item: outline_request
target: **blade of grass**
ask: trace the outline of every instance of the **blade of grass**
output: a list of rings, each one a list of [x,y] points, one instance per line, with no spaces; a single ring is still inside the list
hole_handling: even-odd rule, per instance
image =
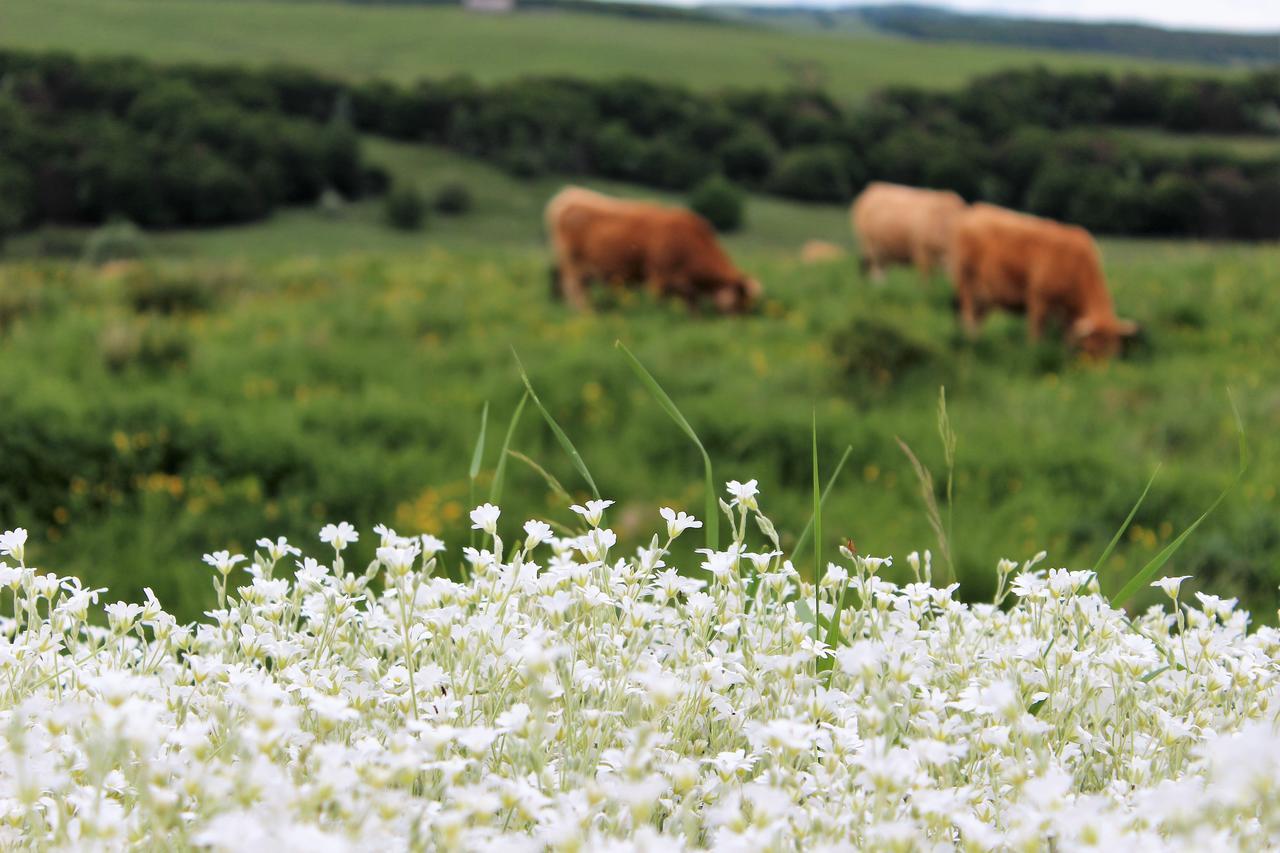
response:
[[[541,402],[533,387],[526,371],[517,353],[513,347],[512,351],[528,394],[542,415],[560,445],[569,457],[573,465],[589,486],[593,495],[596,499],[600,499],[600,493],[581,455],[560,426]]]
[[[477,440],[475,445],[469,470],[469,499],[471,508],[476,506],[476,483],[482,464],[486,436],[489,407],[487,400],[482,409],[481,422]],[[477,531],[471,530],[471,546],[475,548]]]
[[[555,495],[567,503],[572,503],[573,499],[557,478],[528,456],[515,450],[508,450],[507,455],[524,463],[541,476]]]
[[[852,446],[848,445],[845,449],[821,494],[820,504],[824,503],[835,484],[852,450]],[[811,515],[792,549],[792,553],[797,554],[802,552],[812,532],[815,516]]]
[[[812,483],[814,543],[813,547],[815,568],[814,581],[815,600],[814,611],[815,615],[821,614],[819,604],[820,600],[819,593],[822,576],[821,545],[822,538],[821,515],[821,497],[818,460],[816,426],[816,408],[813,413],[811,437],[812,469]],[[816,620],[814,634],[815,642],[820,637]]]
[[[524,408],[529,398],[529,394],[527,390],[522,396],[511,418],[495,468],[494,478],[491,487],[489,499],[491,503],[500,504],[501,497],[505,482],[505,475],[509,448]]]
[[[1227,392],[1237,430],[1239,460],[1236,474],[1214,501],[1194,522],[1150,561],[1117,593],[1111,599],[1112,605],[1119,607],[1150,582],[1152,577],[1167,563],[1187,539],[1209,516],[1242,479],[1248,465],[1248,449],[1243,424],[1233,397]]]
[[[950,544],[953,540],[954,528],[953,524],[954,506],[954,478],[957,438],[950,422],[946,399],[945,386],[940,386],[938,408],[938,430],[943,446],[945,463],[947,468],[946,492],[947,510],[946,527],[948,550],[945,555],[949,562],[951,555]],[[949,563],[948,567],[954,581],[955,577],[954,566]]]
[[[1105,562],[1111,554],[1130,525],[1147,496],[1159,473],[1162,465],[1157,465],[1145,487],[1123,523],[1117,531],[1093,567],[1093,571],[1096,576]]]
[[[695,445],[702,457],[704,465],[705,509],[703,520],[707,547],[713,550],[718,550],[719,534],[719,512],[717,504],[717,495],[712,463],[708,453],[694,430],[674,402],[657,381],[632,352],[620,340],[615,342],[615,346],[623,352],[637,377],[668,415]]]
[[[922,464],[910,448],[900,437],[894,437],[899,446],[910,462],[919,483],[922,498],[925,505],[927,519],[936,536],[942,556],[949,572],[949,580],[954,581],[956,577],[951,554],[950,542],[941,516],[934,491],[932,476],[927,467]]]

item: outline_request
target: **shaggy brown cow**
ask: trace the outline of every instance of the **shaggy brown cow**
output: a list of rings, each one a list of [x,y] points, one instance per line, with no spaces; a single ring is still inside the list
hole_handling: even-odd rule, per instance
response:
[[[912,264],[921,275],[930,275],[935,268],[943,265],[955,219],[967,207],[962,198],[953,192],[922,189],[881,182],[872,182],[855,200],[851,209],[852,227],[861,249],[862,265],[877,280],[882,279],[884,267],[896,264]]]
[[[1047,317],[1056,316],[1065,322],[1069,341],[1089,354],[1105,357],[1118,354],[1124,339],[1137,333],[1137,324],[1117,318],[1104,278],[1097,244],[1085,229],[985,204],[975,204],[960,217],[954,229],[950,251],[950,269],[958,300],[961,317],[968,333],[976,334],[984,314],[992,308],[1027,312],[1029,339],[1039,340]]]
[[[701,217],[685,209],[614,198],[572,185],[559,192],[547,205],[544,216],[556,260],[558,289],[571,306],[588,311],[586,283],[594,279],[616,284],[644,284],[655,294],[680,296],[692,305],[707,296],[721,313],[738,313],[750,309],[762,294],[759,283],[738,271],[721,248],[712,227]]]

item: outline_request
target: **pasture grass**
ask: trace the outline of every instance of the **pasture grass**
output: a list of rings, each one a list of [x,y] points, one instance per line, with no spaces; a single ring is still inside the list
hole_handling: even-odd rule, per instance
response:
[[[1153,70],[1195,67],[1108,56],[977,45],[910,42],[883,35],[823,35],[728,24],[626,19],[621,17],[539,10],[509,16],[475,15],[454,7],[418,7],[331,2],[283,3],[235,0],[5,0],[0,46],[69,50],[82,55],[135,55],[165,62],[187,61],[301,65],[352,79],[381,77],[404,81],[463,72],[488,82],[528,74],[568,74],[597,77],[636,75],[708,89],[789,85],[800,80],[824,84],[838,97],[855,97],[889,83],[954,88],[976,74],[1039,63],[1057,69]],[[1197,73],[1223,73],[1199,66]]]
[[[217,236],[161,235],[155,242],[190,240],[210,255],[96,269],[77,264],[14,260],[0,267],[0,510],[6,527],[26,525],[38,541],[28,559],[72,569],[87,581],[133,597],[148,584],[188,617],[209,603],[191,557],[219,542],[245,549],[261,534],[310,540],[322,521],[344,517],[366,529],[376,520],[465,542],[470,495],[485,494],[507,449],[537,464],[506,467],[505,525],[533,516],[570,521],[555,480],[581,502],[591,490],[540,418],[523,417],[509,434],[491,427],[474,485],[469,475],[483,407],[491,424],[508,424],[525,391],[511,351],[517,349],[543,404],[577,450],[604,497],[627,498],[611,515],[626,548],[652,528],[655,504],[704,512],[704,460],[613,344],[622,340],[679,406],[714,464],[717,480],[758,478],[788,548],[813,514],[811,419],[824,475],[851,445],[845,473],[823,502],[822,553],[851,538],[862,554],[905,554],[935,539],[910,465],[897,448],[900,437],[934,473],[948,469],[935,418],[940,385],[955,434],[953,559],[968,596],[986,598],[995,584],[994,556],[1024,559],[1046,547],[1054,564],[1092,567],[1159,462],[1165,467],[1102,571],[1103,589],[1117,589],[1188,526],[1230,479],[1237,440],[1225,388],[1233,388],[1255,457],[1241,484],[1178,554],[1178,569],[1222,594],[1241,594],[1263,619],[1274,612],[1280,538],[1276,493],[1280,470],[1273,437],[1280,426],[1280,365],[1274,357],[1280,247],[1106,240],[1107,271],[1121,312],[1145,324],[1146,344],[1127,359],[1102,366],[1075,361],[1054,343],[1029,348],[1019,319],[996,317],[974,344],[957,334],[947,282],[895,270],[882,285],[861,279],[853,259],[808,267],[795,260],[795,241],[749,231],[730,242],[741,264],[764,281],[768,298],[759,315],[724,319],[630,293],[601,295],[597,313],[583,317],[548,299],[546,255],[531,236],[513,241],[445,238],[454,224],[440,220],[411,248],[330,254],[325,233],[313,233],[313,257],[234,257]],[[500,234],[510,214],[486,214],[479,186],[474,231]],[[827,208],[810,214],[843,230],[843,211]]]

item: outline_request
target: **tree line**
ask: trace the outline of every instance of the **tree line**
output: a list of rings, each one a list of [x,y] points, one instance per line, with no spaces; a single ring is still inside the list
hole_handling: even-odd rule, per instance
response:
[[[1098,127],[1128,126],[1227,134],[1280,134],[1280,69],[1224,79],[1024,69],[980,77],[953,93],[891,86],[856,104],[842,104],[820,90],[733,90],[709,94],[642,79],[595,80],[543,76],[485,85],[461,76],[402,86],[385,81],[349,83],[301,69],[152,65],[136,60],[79,60],[66,55],[0,52],[0,205],[17,203],[19,221],[96,221],[119,214],[149,226],[251,220],[279,204],[312,200],[327,186],[352,195],[379,189],[384,179],[360,161],[357,132],[439,145],[498,164],[515,175],[590,175],[683,192],[717,174],[746,189],[807,201],[846,202],[870,179],[953,189],[968,198],[1007,204],[1109,233],[1252,238],[1280,237],[1280,154],[1260,158],[1217,148],[1178,150],[1097,132]]]

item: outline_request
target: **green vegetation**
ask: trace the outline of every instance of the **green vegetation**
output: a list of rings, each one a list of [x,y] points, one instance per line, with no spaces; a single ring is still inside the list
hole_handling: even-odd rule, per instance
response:
[[[731,233],[740,229],[743,223],[746,201],[744,193],[720,175],[709,177],[695,188],[689,198],[689,207],[704,217],[721,233]]]
[[[0,179],[12,189],[1,223],[17,212],[20,223],[97,222],[122,216],[145,225],[214,224],[259,218],[281,202],[316,202],[336,214],[346,198],[384,190],[387,175],[364,167],[353,129],[407,141],[438,144],[500,165],[515,176],[591,175],[686,192],[719,173],[745,187],[809,201],[846,202],[872,178],[953,190],[970,199],[1006,204],[1105,233],[1263,239],[1280,236],[1280,157],[1244,157],[1225,150],[1179,152],[1113,136],[1100,145],[1096,125],[1257,134],[1271,132],[1280,116],[1280,73],[1260,72],[1232,80],[1015,70],[980,78],[951,94],[888,87],[858,105],[843,105],[821,90],[737,90],[708,94],[634,78],[603,82],[572,78],[533,78],[486,86],[464,78],[420,81],[410,88],[380,81],[354,85],[306,70],[194,66],[167,68],[134,60],[80,60],[63,55],[0,51]],[[403,192],[389,206],[408,215],[394,220],[415,227]]]
[[[84,55],[131,55],[165,61],[234,62],[257,66],[285,62],[355,79],[388,78],[407,83],[426,77],[465,73],[487,82],[531,74],[574,74],[598,79],[632,74],[709,90],[732,86],[776,88],[801,82],[821,82],[839,97],[858,96],[889,82],[951,89],[975,74],[1036,62],[1060,69],[1154,70],[1177,66],[1115,57],[948,44],[920,45],[882,37],[855,40],[697,22],[645,20],[540,10],[513,16],[475,15],[456,8],[372,7],[338,3],[269,3],[244,0],[6,0],[0,45],[28,49],[60,49]]]
[[[556,12],[485,18],[450,9],[187,0],[7,0],[0,44],[264,67],[284,60],[319,71],[175,68],[155,110],[135,109],[129,74],[156,75],[139,62],[100,66],[67,90],[112,113],[100,138],[50,120],[66,163],[89,167],[97,200],[125,199],[168,149],[137,149],[130,134],[172,124],[174,149],[217,153],[238,171],[163,169],[237,191],[182,194],[191,203],[251,195],[301,163],[300,189],[261,199],[262,222],[193,230],[183,225],[243,217],[184,214],[138,202],[136,221],[177,228],[42,226],[11,237],[0,273],[0,520],[33,529],[31,556],[133,597],[147,584],[189,617],[207,604],[205,584],[189,582],[192,554],[281,532],[303,542],[335,518],[467,540],[466,510],[475,496],[503,494],[506,524],[534,514],[567,521],[561,483],[579,500],[591,493],[587,469],[604,496],[626,499],[610,516],[628,548],[653,526],[647,511],[660,503],[703,513],[708,470],[721,479],[758,477],[786,545],[797,545],[814,510],[814,469],[830,486],[809,529],[821,554],[852,537],[862,553],[905,553],[933,542],[946,512],[947,543],[967,595],[984,598],[994,582],[992,555],[1024,558],[1045,546],[1059,565],[1092,566],[1159,462],[1165,467],[1102,571],[1110,590],[1161,553],[1231,479],[1236,435],[1224,389],[1234,388],[1246,427],[1261,445],[1242,483],[1178,554],[1180,569],[1266,613],[1276,602],[1280,463],[1266,443],[1278,425],[1273,330],[1280,313],[1280,247],[1105,241],[1103,251],[1120,312],[1145,323],[1146,344],[1117,364],[1080,364],[1055,344],[1028,347],[1018,318],[999,318],[972,344],[957,335],[947,284],[896,271],[883,286],[861,279],[853,261],[801,266],[795,254],[808,238],[849,243],[843,200],[871,177],[936,184],[1105,227],[1252,234],[1278,189],[1273,154],[1224,145],[1208,158],[1166,128],[1229,131],[1238,146],[1255,146],[1275,114],[1264,108],[1275,80],[1262,75],[1196,79],[1012,72],[961,89],[965,76],[1030,60],[1025,52],[804,35],[679,20],[629,20]],[[579,317],[550,299],[540,208],[571,172],[601,190],[671,199],[717,172],[750,191],[742,227],[724,240],[740,265],[764,281],[768,299],[757,317],[702,317],[633,292],[600,292],[598,314]],[[41,222],[19,203],[42,146],[30,143],[0,161],[0,231]],[[387,180],[439,213],[422,232],[387,227]],[[10,129],[24,126],[31,79],[20,76],[3,92]],[[1036,54],[1053,68],[1166,68],[1111,59]],[[941,384],[957,443],[940,445],[934,419]],[[931,505],[898,438],[937,476]],[[687,85],[702,95],[650,82],[581,83],[626,73]],[[889,82],[955,90],[893,89],[851,107],[849,101]],[[119,212],[103,202],[89,215],[44,220],[103,223]],[[253,126],[238,145],[201,133]],[[236,111],[265,108],[280,119],[258,126]],[[577,80],[511,82],[516,75],[555,72]],[[1103,124],[1106,145],[1069,130]],[[652,374],[644,382],[618,341]],[[732,84],[762,91],[707,95]],[[462,71],[482,83],[439,80]],[[306,156],[278,147],[283,135]]]
[[[338,221],[322,211],[290,211],[258,226],[150,235],[151,255],[193,257],[105,268],[14,260],[0,268],[0,356],[7,367],[0,393],[0,517],[37,532],[35,560],[72,567],[88,581],[130,595],[149,584],[188,615],[206,603],[204,584],[187,583],[190,555],[224,542],[245,547],[269,532],[308,540],[321,520],[386,521],[404,532],[426,530],[463,542],[472,487],[468,469],[484,404],[491,410],[477,494],[487,495],[507,423],[524,391],[510,348],[518,350],[540,399],[582,455],[604,496],[629,499],[613,515],[626,544],[653,525],[639,510],[659,502],[703,512],[703,459],[613,344],[622,339],[661,384],[705,445],[719,479],[759,477],[786,542],[793,542],[812,513],[810,418],[817,407],[820,468],[826,478],[850,444],[847,469],[824,503],[822,548],[853,537],[862,553],[906,553],[935,539],[913,472],[894,440],[900,436],[935,474],[947,470],[934,419],[939,384],[946,384],[950,421],[957,434],[953,552],[970,595],[985,596],[994,578],[991,554],[1025,557],[1045,546],[1057,564],[1092,566],[1159,461],[1165,468],[1104,572],[1104,587],[1129,577],[1194,519],[1231,477],[1236,440],[1225,388],[1234,388],[1247,427],[1261,445],[1243,484],[1179,553],[1179,567],[1222,592],[1240,592],[1263,613],[1274,602],[1278,465],[1264,438],[1275,429],[1276,363],[1269,357],[1280,297],[1274,275],[1280,248],[1109,241],[1103,247],[1120,311],[1146,323],[1147,345],[1128,359],[1106,366],[1077,363],[1052,343],[1029,349],[1018,318],[998,318],[975,345],[957,336],[947,284],[898,271],[881,287],[859,278],[854,262],[802,267],[794,253],[808,236],[847,241],[844,210],[752,197],[746,227],[726,241],[744,267],[763,279],[769,298],[762,314],[738,320],[695,316],[635,294],[603,295],[596,316],[576,316],[547,298],[547,259],[538,230],[538,210],[557,182],[524,182],[443,151],[384,143],[370,146],[369,157],[395,175],[417,174],[426,193],[447,177],[469,185],[476,205],[466,217],[438,217],[422,235],[387,230],[377,201],[348,204]],[[510,443],[582,499],[590,489],[540,418],[525,413]],[[566,509],[540,473],[517,459],[506,464],[507,521],[535,514],[566,521]]]

